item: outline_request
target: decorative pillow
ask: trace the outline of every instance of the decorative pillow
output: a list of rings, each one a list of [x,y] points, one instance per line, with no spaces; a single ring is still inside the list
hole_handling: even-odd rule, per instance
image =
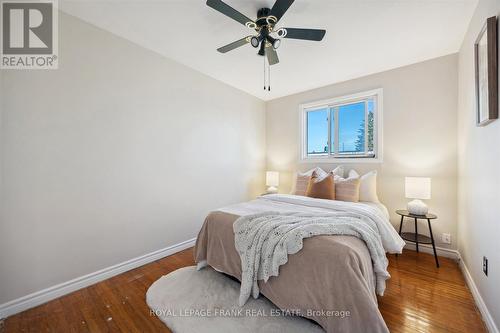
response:
[[[325,171],[318,167],[315,168],[307,171],[303,173],[298,173],[296,174],[296,178],[294,184],[294,188],[291,193],[295,195],[298,195],[305,196],[306,194],[307,189],[309,181],[314,171],[318,174],[318,179],[321,179],[328,175]]]
[[[377,195],[377,171],[375,170],[371,171],[360,177],[358,173],[354,170],[350,170],[349,174],[349,178],[360,178],[360,182],[359,199],[360,201],[371,202],[379,203],[380,202]]]
[[[336,177],[344,177],[344,170],[343,166],[339,166],[337,167],[330,172],[334,175],[334,177],[338,176]]]
[[[350,178],[352,177],[347,178],[335,177],[335,194],[336,200],[352,202],[359,202],[360,186],[360,178]]]
[[[318,173],[314,172],[313,173],[310,178],[306,192],[306,196],[315,198],[324,199],[335,200],[335,185],[333,173],[329,173],[325,178],[319,179]]]

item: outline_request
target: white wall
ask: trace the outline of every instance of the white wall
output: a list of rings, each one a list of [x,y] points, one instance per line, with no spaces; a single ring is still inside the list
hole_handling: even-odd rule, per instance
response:
[[[3,156],[2,152],[3,148],[1,130],[2,126],[3,114],[3,105],[4,103],[3,90],[1,85],[3,81],[4,71],[0,69],[0,192],[1,194],[2,184],[2,176],[3,178],[2,168],[3,162],[2,164]],[[1,195],[0,198],[0,222],[2,221],[1,218],[2,214],[1,205]],[[1,227],[1,222],[0,224],[0,229]],[[1,265],[1,260],[0,263]]]
[[[363,172],[376,168],[379,173],[378,191],[380,199],[388,208],[391,213],[393,223],[399,227],[399,218],[395,215],[394,210],[405,208],[407,201],[404,196],[404,176],[428,176],[432,178],[432,198],[429,202],[430,210],[438,215],[439,219],[432,224],[438,246],[456,249],[457,155],[456,128],[457,114],[457,55],[455,54],[357,79],[293,95],[268,102],[267,107],[267,169],[281,171],[280,192],[290,192],[293,171],[297,170],[304,171],[316,165],[299,162],[299,104],[383,87],[384,99],[383,112],[384,160],[382,164],[368,164],[348,165],[347,169],[354,168]],[[441,244],[440,234],[444,232],[452,234],[452,245]],[[334,165],[330,164],[319,165],[327,170],[333,169]],[[407,223],[408,229],[413,224]]]
[[[459,199],[458,203],[459,239],[459,249],[465,264],[468,268],[477,287],[497,326],[500,326],[500,247],[499,243],[500,227],[500,119],[484,127],[476,127],[474,81],[473,44],[480,30],[488,17],[500,14],[500,0],[480,0],[472,19],[459,54],[459,116],[458,121],[459,173]],[[489,260],[489,274],[487,278],[482,272],[482,256],[487,256]]]
[[[263,190],[263,173],[265,165],[265,104],[260,100],[68,15],[60,13],[60,69],[51,71],[3,71],[1,82],[3,116],[1,120],[2,168],[0,243],[0,304],[56,284],[195,237],[207,212],[220,206],[249,199]]]

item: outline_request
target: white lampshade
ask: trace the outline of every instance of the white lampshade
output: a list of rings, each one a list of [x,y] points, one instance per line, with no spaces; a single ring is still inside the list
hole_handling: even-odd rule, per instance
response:
[[[266,185],[275,187],[279,186],[279,172],[273,171],[267,171],[266,174]]]
[[[422,199],[427,200],[431,198],[431,178],[423,177],[405,177],[405,194],[406,198],[417,199]]]

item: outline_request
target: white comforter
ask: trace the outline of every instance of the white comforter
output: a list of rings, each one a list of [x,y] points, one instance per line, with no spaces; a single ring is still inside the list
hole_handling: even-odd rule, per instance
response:
[[[390,222],[387,211],[383,205],[370,203],[355,203],[332,200],[327,200],[311,198],[302,196],[279,194],[261,196],[255,200],[224,207],[217,210],[241,216],[246,216],[269,211],[278,212],[294,212],[311,213],[346,212],[354,212],[373,220],[377,227],[385,251],[389,253],[400,253],[405,244],[404,240],[400,237]]]

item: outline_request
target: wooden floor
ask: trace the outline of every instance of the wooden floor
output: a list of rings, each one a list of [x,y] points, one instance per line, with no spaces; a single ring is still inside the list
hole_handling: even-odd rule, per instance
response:
[[[160,320],[150,315],[149,309],[145,302],[145,292],[154,281],[163,275],[182,267],[193,265],[192,248],[122,274],[37,307],[10,317],[0,323],[0,332],[170,332]],[[380,310],[391,332],[487,332],[459,268],[456,262],[441,257],[441,268],[436,268],[432,255],[407,251],[397,258],[391,254],[389,270],[392,277],[388,282],[385,297],[379,297]]]

